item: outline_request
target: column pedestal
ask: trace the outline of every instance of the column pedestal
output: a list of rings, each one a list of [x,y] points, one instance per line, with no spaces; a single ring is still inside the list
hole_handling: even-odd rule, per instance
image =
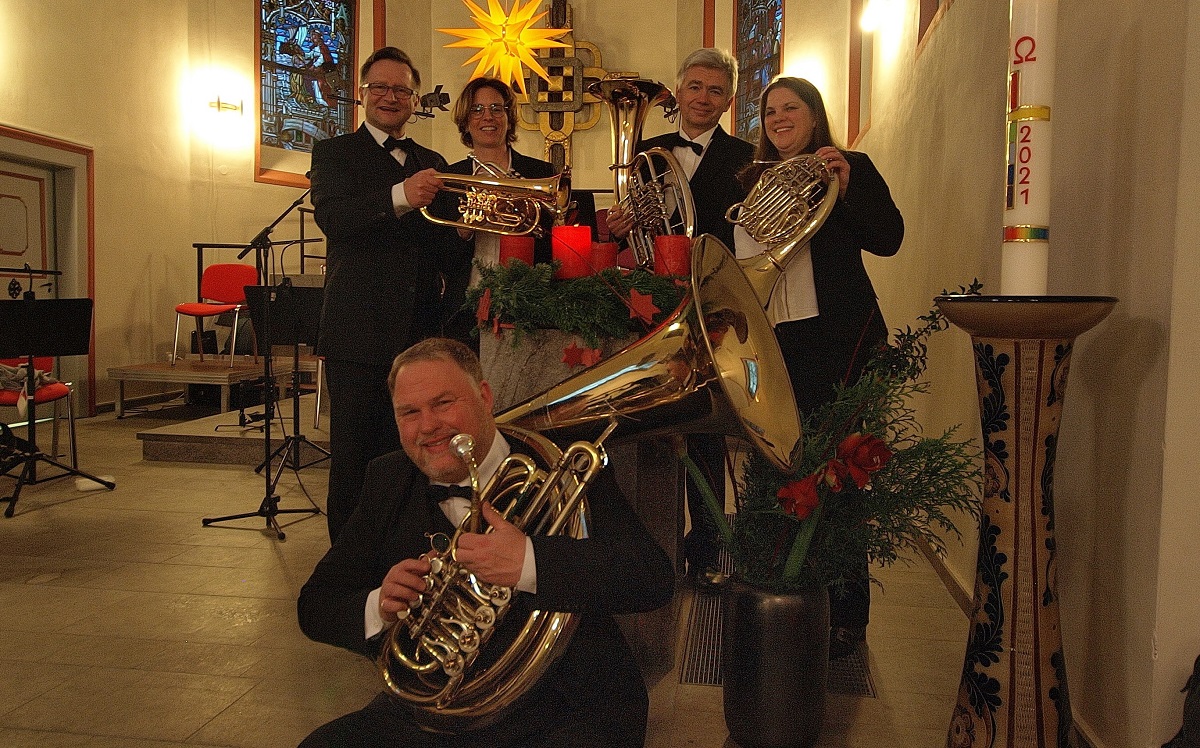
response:
[[[976,366],[985,461],[984,488],[973,614],[959,693],[947,741],[947,748],[986,748],[1006,746],[1067,748],[1072,722],[1059,619],[1053,501],[1053,477],[1058,431],[1074,338],[1103,320],[1117,301],[1111,297],[1005,296],[937,296],[937,306],[948,319],[971,334]]]

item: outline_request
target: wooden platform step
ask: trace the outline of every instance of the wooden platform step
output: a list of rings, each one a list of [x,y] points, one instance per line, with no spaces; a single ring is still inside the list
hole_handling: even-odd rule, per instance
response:
[[[259,405],[240,411],[230,411],[194,420],[155,428],[148,421],[147,430],[138,432],[137,437],[143,444],[143,459],[150,461],[164,461],[245,465],[255,466],[261,463],[266,455],[262,425],[263,406]],[[314,428],[315,393],[300,396],[300,432],[309,442],[327,450],[329,446],[327,406],[324,402],[320,428]],[[276,416],[271,427],[272,450],[283,444],[285,437],[293,433],[293,403],[288,397],[276,406]],[[304,465],[322,457],[318,451],[302,444],[300,451],[300,464]],[[249,419],[259,416],[248,428],[240,426],[240,419]]]

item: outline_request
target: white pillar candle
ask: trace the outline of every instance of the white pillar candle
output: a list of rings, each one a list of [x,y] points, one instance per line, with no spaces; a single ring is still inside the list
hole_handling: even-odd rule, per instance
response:
[[[1001,293],[1008,295],[1044,295],[1047,291],[1050,216],[1051,108],[1053,96],[1054,58],[1057,0],[1011,0],[1007,134],[1007,187],[1001,269]]]

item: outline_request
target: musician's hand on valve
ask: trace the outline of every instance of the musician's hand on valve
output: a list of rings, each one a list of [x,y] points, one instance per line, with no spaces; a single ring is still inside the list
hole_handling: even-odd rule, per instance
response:
[[[826,146],[816,150],[815,155],[825,160],[829,168],[837,175],[839,182],[839,198],[845,198],[850,179],[850,166],[844,155],[836,147]]]
[[[443,181],[436,170],[431,168],[417,172],[403,182],[403,188],[408,205],[414,209],[425,207],[431,204],[436,194],[443,186]]]
[[[516,526],[506,521],[488,502],[483,502],[483,519],[494,529],[488,534],[463,533],[458,539],[455,558],[479,579],[488,583],[511,587],[516,585],[520,579],[526,547],[525,541],[526,537]]]
[[[396,622],[401,612],[409,610],[428,587],[422,577],[430,573],[431,567],[428,559],[422,558],[406,559],[393,566],[388,572],[382,583],[379,598],[379,614],[385,622]]]
[[[624,239],[626,235],[630,232],[633,226],[633,216],[632,212],[627,213],[618,206],[614,205],[607,210],[606,217],[606,222],[609,232],[617,239]]]

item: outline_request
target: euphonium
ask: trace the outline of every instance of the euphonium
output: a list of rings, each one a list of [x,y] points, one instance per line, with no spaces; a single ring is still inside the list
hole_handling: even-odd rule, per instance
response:
[[[570,613],[533,611],[508,648],[498,656],[476,662],[510,609],[515,589],[480,581],[457,562],[454,552],[462,532],[479,532],[482,501],[489,501],[506,519],[527,534],[585,536],[586,488],[607,462],[603,433],[594,443],[576,442],[563,451],[542,435],[510,425],[498,424],[500,432],[525,443],[537,459],[515,453],[507,457],[481,492],[470,437],[462,433],[452,439],[451,446],[468,465],[473,489],[472,508],[453,537],[424,555],[432,564],[423,596],[389,631],[377,662],[388,691],[412,707],[416,720],[431,730],[484,728],[535,683],[564,650],[579,620]]]
[[[660,105],[669,110],[674,108],[674,100],[666,86],[655,81],[615,73],[590,85],[589,92],[606,102],[609,107],[616,200],[621,210],[632,214],[634,223],[627,240],[638,267],[645,267],[653,264],[654,236],[667,234],[693,235],[695,223],[693,198],[685,173],[671,152],[659,147],[634,155],[647,113],[652,106]]]
[[[764,171],[743,202],[731,206],[726,213],[726,219],[736,225],[741,225],[754,240],[766,247],[762,254],[739,261],[760,303],[765,307],[776,283],[790,258],[795,255],[797,249],[807,244],[823,223],[836,202],[839,190],[839,180],[823,159],[811,154],[804,154],[779,163]]]
[[[479,175],[437,174],[443,181],[443,190],[461,195],[458,209],[462,220],[449,220],[435,216],[425,207],[421,208],[422,214],[431,221],[439,224],[504,235],[544,235],[544,223],[558,221],[566,214],[570,201],[570,168],[553,177],[541,179],[509,178],[491,166],[488,173]],[[548,215],[551,221],[542,221]]]
[[[586,487],[606,462],[605,440],[688,432],[741,434],[781,469],[789,470],[800,448],[801,430],[794,396],[772,327],[734,257],[719,240],[705,234],[693,245],[690,291],[676,310],[651,333],[600,363],[495,416],[501,432],[524,442],[539,461],[512,454],[477,497],[457,534],[429,553],[432,568],[421,604],[389,631],[378,662],[389,692],[412,707],[416,719],[430,729],[481,728],[521,697],[564,651],[577,624],[576,614],[533,611],[505,651],[480,654],[511,607],[513,589],[480,583],[453,559],[458,535],[478,523],[480,501],[485,499],[527,534],[563,534],[582,538],[586,527]],[[563,451],[550,440],[578,439]]]

